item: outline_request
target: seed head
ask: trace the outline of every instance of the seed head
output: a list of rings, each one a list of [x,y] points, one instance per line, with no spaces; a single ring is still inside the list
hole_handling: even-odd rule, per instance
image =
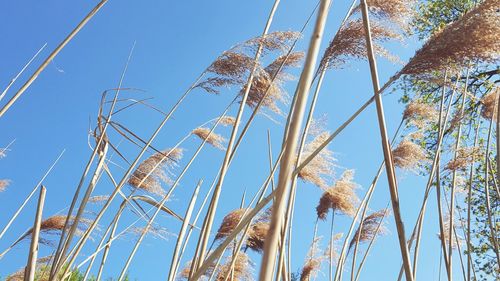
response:
[[[429,39],[401,71],[400,74],[415,75],[424,75],[434,70],[441,71],[452,65],[458,67],[465,67],[471,62],[478,63],[495,63],[500,55],[500,41],[498,35],[500,32],[500,19],[498,15],[498,8],[500,4],[498,0],[486,0],[470,11],[460,19],[448,25]]]
[[[160,153],[156,153],[151,156],[142,162],[129,178],[128,182],[132,187],[141,189],[154,194],[162,196],[166,193],[161,186],[162,183],[170,183],[169,172],[166,170],[176,165],[176,162],[182,158],[182,149],[178,148],[174,149],[169,149],[165,150]]]
[[[400,142],[398,146],[393,150],[393,160],[395,165],[403,169],[415,171],[424,164],[424,162],[428,161],[427,155],[424,149],[420,146],[409,140],[405,139]]]
[[[197,128],[191,132],[192,134],[197,136],[201,139],[204,140],[215,147],[221,150],[225,150],[225,146],[224,143],[226,139],[220,135],[219,135],[207,128],[203,127],[198,127],[200,128]]]
[[[334,212],[340,212],[346,215],[351,216],[355,215],[356,207],[357,203],[358,205],[359,199],[354,191],[358,185],[351,180],[353,180],[354,170],[346,170],[342,175],[340,179],[331,187],[327,188],[321,197],[319,203],[316,208],[318,218],[324,220],[327,216],[330,209]]]

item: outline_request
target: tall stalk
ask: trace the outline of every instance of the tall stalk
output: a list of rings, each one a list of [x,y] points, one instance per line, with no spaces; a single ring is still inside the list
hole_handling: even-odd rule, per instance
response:
[[[264,252],[259,279],[267,281],[272,279],[276,257],[279,237],[281,232],[284,218],[284,210],[287,196],[289,192],[294,167],[297,144],[308,95],[313,76],[325,24],[331,1],[329,0],[323,0],[320,5],[314,31],[311,40],[304,66],[295,95],[296,97],[296,104],[291,110],[291,120],[285,144],[283,150],[283,159],[281,160],[279,178],[277,187],[278,195],[273,206],[272,216],[268,235],[264,247]]]
[[[35,218],[34,225],[32,229],[32,235],[31,239],[29,255],[27,264],[24,275],[24,281],[34,281],[35,277],[38,252],[38,248],[40,231],[41,224],[46,192],[46,188],[43,186],[41,187]]]
[[[63,155],[65,151],[66,150],[63,150],[52,164],[33,189],[20,206],[16,211],[9,221],[0,233],[0,240],[6,232],[10,227],[22,210],[31,198],[34,195],[38,188],[44,181],[58,162]]]
[[[20,76],[33,61],[42,51],[47,45],[47,43],[45,43],[31,58],[18,73],[15,77],[11,79],[11,80],[6,87],[2,92],[0,95],[0,101],[2,100],[10,88]]]
[[[180,252],[182,242],[191,218],[191,215],[193,211],[196,201],[201,185],[203,181],[199,180],[198,184],[194,191],[184,217],[184,220],[180,230],[178,236],[174,251],[172,257],[168,278],[168,281],[173,281],[175,277],[177,269],[176,266],[176,261],[179,255],[179,250]]]
[[[401,253],[405,270],[406,280],[409,281],[413,281],[409,251],[406,243],[406,236],[404,230],[404,226],[400,210],[399,199],[395,174],[394,165],[392,157],[392,151],[387,136],[382,98],[379,92],[379,84],[376,61],[373,48],[368,11],[368,7],[365,0],[361,0],[362,15],[365,32],[370,69],[375,99],[377,107],[377,112],[383,149],[387,175],[391,198],[393,212],[397,229]]]
[[[449,278],[451,278],[452,272],[451,268],[452,266],[452,253],[453,243],[452,234],[454,227],[454,221],[455,199],[455,190],[457,173],[455,169],[452,174],[451,192],[450,199],[450,213],[449,222],[450,226],[449,235],[448,255],[448,260],[450,268],[450,274]],[[462,122],[458,122],[457,134],[456,138],[455,149],[455,159],[458,155],[458,150],[460,146],[461,136]],[[462,116],[464,111],[466,94],[467,90],[467,86],[469,74],[469,69],[467,69],[465,89],[462,99],[459,116]]]
[[[474,157],[470,165],[469,176],[468,188],[467,203],[467,233],[466,237],[467,245],[467,256],[468,260],[467,267],[467,281],[471,281],[471,276],[472,258],[471,230],[471,206],[472,188],[474,173]],[[480,122],[477,126],[475,135],[474,140],[474,147],[477,147],[479,135],[481,125]],[[475,276],[475,271],[473,271],[473,272]]]
[[[76,35],[88,22],[109,0],[101,0],[79,23],[71,32],[56,48],[45,60],[18,91],[14,95],[0,110],[0,119],[5,113],[17,100],[29,87],[37,78],[40,74],[60,52]]]
[[[488,167],[490,159],[489,155],[490,151],[491,135],[492,133],[494,114],[492,114],[490,122],[487,140],[485,158],[485,191],[486,206],[487,214],[491,237],[490,238],[492,242],[497,261],[497,267],[500,267],[500,254],[499,250],[497,234],[496,230],[496,226],[493,222],[490,199],[490,195],[489,188],[490,190],[489,179],[489,174]],[[495,103],[496,108],[500,102],[500,95],[497,96]]]

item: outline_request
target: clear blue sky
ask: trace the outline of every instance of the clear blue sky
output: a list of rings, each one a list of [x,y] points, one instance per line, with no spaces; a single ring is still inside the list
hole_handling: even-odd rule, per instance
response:
[[[123,86],[144,89],[145,93],[134,93],[138,97],[154,97],[152,103],[167,111],[205,67],[223,51],[235,44],[261,33],[273,1],[149,1],[111,0],[60,54],[8,113],[0,119],[0,148],[17,139],[6,157],[0,161],[0,178],[12,179],[11,187],[0,195],[0,227],[4,226],[12,214],[60,152],[67,149],[62,159],[44,183],[48,189],[44,217],[54,214],[68,205],[90,153],[87,143],[89,123],[93,126],[102,90],[116,87],[131,46],[137,42]],[[5,86],[30,57],[47,41],[48,47],[13,87],[10,94],[14,92],[35,68],[98,1],[41,1],[3,1],[0,5],[0,84]],[[252,195],[263,182],[267,169],[266,130],[271,129],[274,152],[278,151],[282,135],[281,126],[259,115],[228,174],[218,212],[217,225],[224,214],[238,207],[243,190]],[[336,154],[339,166],[356,170],[355,180],[363,187],[358,192],[362,197],[383,158],[375,109],[373,104],[329,146]],[[328,115],[328,129],[333,130],[372,95],[372,91],[367,62],[353,62],[342,70],[330,71],[326,77],[315,116]],[[219,115],[237,89],[214,96],[197,89],[153,143],[158,148],[171,147],[183,136],[198,125]],[[313,185],[300,182],[295,218],[293,271],[301,267],[312,238],[315,210],[321,191]],[[171,236],[167,241],[150,237],[144,242],[130,268],[130,276],[139,280],[161,280],[166,278],[175,237]],[[394,221],[392,216],[388,221],[389,234],[380,238],[373,248],[362,276],[362,280],[394,280],[399,270],[400,257]],[[202,190],[204,196],[222,160],[224,153],[207,146],[186,177],[168,205],[182,215],[196,182],[202,177],[205,181]],[[419,270],[420,280],[437,280],[439,258],[435,201],[432,196],[424,231]],[[398,170],[402,211],[408,235],[413,227],[423,194],[425,180],[405,171]],[[285,0],[279,7],[270,30],[299,30],[316,1]],[[119,118],[138,134],[147,138],[160,121],[161,115],[137,108]],[[117,276],[135,238],[129,235],[113,245],[105,276]],[[27,260],[28,242],[17,247],[0,261],[0,276],[5,276],[23,266]],[[36,201],[32,200],[0,244],[1,251],[31,225]],[[389,135],[393,133],[401,118],[402,107],[398,102],[400,92],[384,98]],[[337,29],[350,1],[334,1],[323,42],[323,49]],[[371,210],[383,209],[390,199],[384,173],[372,201]],[[393,45],[389,48],[406,60],[420,43],[409,40],[405,46]],[[382,84],[400,67],[381,60],[379,64]],[[158,221],[172,233],[176,233],[181,225],[171,218],[161,217]],[[345,232],[351,220],[339,216],[336,225],[338,232]],[[189,158],[199,142],[193,138],[186,144],[185,160]],[[104,180],[94,194],[103,194],[110,191],[109,180]],[[129,158],[133,158],[138,150],[125,143],[122,147]],[[319,228],[326,244],[330,223],[322,223]],[[306,49],[311,29],[311,25],[299,45],[300,50]],[[42,245],[40,256],[50,254],[52,249]],[[251,254],[258,273],[260,256]],[[128,213],[122,224],[132,221],[133,216]],[[318,280],[328,279],[325,266],[324,274],[318,276]],[[287,84],[287,89],[293,94],[294,82]],[[219,131],[229,137],[229,129]],[[282,125],[285,119],[276,117]],[[114,167],[118,177],[121,170]]]

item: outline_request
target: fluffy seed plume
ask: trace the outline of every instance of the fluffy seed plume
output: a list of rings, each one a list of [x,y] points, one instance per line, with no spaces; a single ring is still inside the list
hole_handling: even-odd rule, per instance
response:
[[[320,271],[322,261],[326,258],[324,255],[322,255],[318,245],[321,238],[315,238],[310,248],[304,264],[302,270],[301,269],[300,281],[307,281],[314,278],[318,273],[319,269]]]
[[[410,170],[416,170],[424,164],[428,160],[425,151],[422,147],[407,139],[403,139],[399,144],[393,151],[393,160],[395,165],[403,169]]]
[[[286,32],[278,31],[269,34],[263,37],[254,38],[236,46],[225,52],[221,55],[208,67],[207,72],[209,77],[197,84],[195,87],[201,88],[210,93],[219,94],[222,87],[229,87],[237,84],[241,86],[248,80],[246,79],[254,67],[255,63],[253,57],[260,44],[262,44],[264,54],[274,51],[282,51],[288,49],[291,43],[299,37],[301,33],[293,32]],[[297,55],[294,55],[286,61],[284,66],[288,65],[292,66]],[[256,67],[257,71],[256,73],[265,72],[264,68],[259,63]]]
[[[220,135],[219,135],[207,128],[203,127],[201,127],[194,129],[191,133],[194,135],[198,136],[200,139],[204,140],[215,147],[221,150],[225,150],[225,146],[224,143],[226,139]]]
[[[166,228],[159,226],[155,225],[148,228],[147,233],[148,234],[152,236],[154,238],[158,238],[167,241],[169,236],[173,235],[172,233],[168,232]],[[135,236],[138,236],[143,235],[146,229],[145,227],[132,227],[128,232]]]
[[[37,259],[35,273],[35,280],[40,281],[48,281],[50,268],[47,267],[48,263],[52,260],[52,256],[46,256]],[[22,281],[26,280],[24,278],[26,267],[23,267],[23,268],[14,273],[13,273],[6,277],[5,281]]]
[[[89,198],[88,202],[93,203],[101,203],[108,200],[110,196],[108,195],[95,195],[97,196],[93,196]]]
[[[241,47],[245,47],[250,49],[254,52],[261,46],[264,53],[275,51],[285,52],[293,42],[301,37],[301,33],[294,31],[275,31],[263,36],[256,37],[249,40],[240,45]]]
[[[353,182],[354,170],[346,170],[342,175],[340,179],[331,187],[327,188],[321,197],[319,203],[316,208],[318,218],[324,220],[327,216],[330,209],[334,212],[340,212],[349,216],[354,216],[356,209],[356,205],[358,204],[359,200],[355,192],[354,192],[357,186],[357,184]]]
[[[321,188],[325,188],[328,186],[327,181],[332,177],[335,165],[336,160],[333,156],[333,152],[326,147],[303,168],[298,172],[298,177],[305,181],[316,185]],[[329,137],[329,133],[324,131],[318,135],[310,142],[306,144],[303,151],[303,155],[302,159],[306,159],[310,155]]]
[[[234,126],[235,122],[236,121],[234,117],[230,116],[224,116],[220,118],[219,123],[220,125],[227,126]]]
[[[333,248],[332,257],[333,257],[331,266],[334,266],[338,261],[339,254],[338,252],[338,248],[337,241],[338,243],[343,236],[343,233],[337,233],[332,237],[333,243]],[[326,248],[324,252],[324,256],[329,258],[330,256],[330,243],[327,248]],[[330,259],[328,259],[329,264],[330,263]]]
[[[363,220],[361,225],[359,226],[349,244],[349,249],[351,249],[357,242],[361,243],[375,239],[378,235],[383,234],[387,232],[387,230],[383,222],[384,217],[387,215],[388,209],[384,209],[373,213],[368,216]],[[357,239],[359,235],[359,240]]]
[[[225,264],[221,266],[219,271],[216,276],[215,280],[220,281],[225,281],[226,279],[238,281],[246,281],[253,280],[252,273],[253,269],[253,265],[250,259],[246,254],[242,252],[238,252],[235,258],[236,260],[234,266],[231,271],[231,265],[232,255],[229,256]],[[227,278],[232,275],[233,278]]]
[[[481,99],[482,108],[481,109],[481,114],[484,118],[489,119],[490,119],[496,114],[497,110],[495,106],[498,96],[500,93],[500,88],[495,88],[497,89],[492,90]]]
[[[232,211],[225,216],[219,228],[215,237],[215,241],[223,238],[227,236],[233,231],[240,221],[241,220],[246,209],[242,208],[241,209],[237,209]]]
[[[0,192],[1,192],[5,191],[10,184],[11,181],[6,179],[0,179]]]
[[[66,216],[62,215],[55,215],[46,219],[41,222],[40,231],[41,234],[57,234],[63,230],[66,219]],[[77,228],[76,235],[81,235],[86,228],[92,223],[90,219],[81,218],[78,224]],[[31,236],[33,230],[31,227],[18,241],[18,242],[23,240]],[[50,241],[44,239],[40,239],[40,243],[50,245]],[[73,223],[74,219],[72,216],[69,221],[70,227]]]
[[[262,106],[267,108],[276,113],[281,114],[279,106],[280,102],[286,104],[288,101],[288,95],[281,85],[287,81],[296,78],[284,71],[288,68],[298,66],[304,55],[302,52],[296,52],[287,57],[283,55],[279,57],[263,69],[257,72],[257,74],[253,80],[247,99],[246,103],[250,108],[255,108],[262,99]],[[246,86],[241,90],[240,95],[245,92]]]
[[[438,112],[435,107],[429,104],[416,101],[412,101],[414,102],[409,103],[406,108],[403,114],[403,118],[409,122],[410,124],[414,125],[419,128],[423,128],[430,122],[434,122],[438,121],[439,116]]]
[[[179,278],[182,279],[186,279],[186,281],[189,277],[192,261],[189,261],[184,267],[178,275]],[[208,266],[210,267],[203,273],[203,276],[208,277],[212,274],[214,269],[212,264],[212,266]]]
[[[441,70],[445,69],[450,65],[454,65],[458,67],[465,67],[469,62],[482,63],[488,63],[497,61],[500,54],[500,41],[498,37],[500,33],[500,22],[498,14],[499,0],[486,0],[470,11],[460,19],[448,25],[428,40],[401,71],[400,74],[415,75],[424,75],[433,70]]]
[[[133,187],[144,190],[153,194],[162,196],[166,193],[161,186],[162,183],[170,183],[169,172],[165,169],[175,166],[177,161],[182,158],[182,149],[178,148],[165,150],[160,153],[156,153],[151,156],[142,162],[129,178],[128,183]]]
[[[366,42],[364,28],[362,21],[358,19],[347,22],[334,37],[325,51],[319,68],[322,69],[328,64],[328,68],[338,68],[346,64],[349,58],[362,59],[366,59]],[[384,48],[379,44],[392,39],[401,39],[400,35],[390,29],[372,21],[371,30],[374,42],[374,49],[377,54],[392,61],[399,61],[396,57],[392,55]]]
[[[403,30],[408,30],[408,25],[410,21],[413,17],[415,13],[415,7],[416,1],[414,0],[405,1],[393,0],[367,0],[366,2],[368,6],[370,12],[377,18],[382,20],[386,20],[399,26]],[[355,8],[354,12],[360,12],[360,6]]]
[[[445,215],[443,218],[443,231],[444,241],[445,245],[449,245],[450,241],[449,233],[450,231],[450,219],[448,215]],[[457,247],[457,240],[456,238],[458,238],[458,241],[461,245],[463,242],[463,238],[457,235],[457,237],[455,237],[455,235],[454,234],[451,243],[452,241],[452,248],[456,249]],[[441,234],[442,233],[437,233],[438,238],[439,240],[443,240]],[[456,222],[453,224],[456,225]]]
[[[449,161],[445,167],[448,170],[453,171],[462,170],[466,169],[469,165],[477,161],[483,157],[483,155],[481,151],[478,147],[461,147],[457,152],[457,156],[453,159]]]
[[[265,239],[266,239],[269,229],[269,222],[266,222],[260,221],[255,223],[254,223],[249,230],[248,235],[248,237],[246,243],[246,247],[247,247],[259,253],[263,251]]]

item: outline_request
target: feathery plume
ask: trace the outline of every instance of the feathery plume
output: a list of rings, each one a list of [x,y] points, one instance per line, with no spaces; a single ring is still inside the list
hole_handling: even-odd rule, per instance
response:
[[[450,226],[450,219],[448,215],[445,215],[443,218],[443,227],[444,241],[445,245],[448,245],[450,241],[449,242],[450,236],[449,238]],[[457,239],[454,238],[456,237],[453,237],[451,243],[452,241],[452,248],[455,249],[457,248]],[[458,241],[461,245],[463,242],[463,238],[457,235]],[[442,233],[437,233],[438,238],[439,240],[443,240],[441,234]],[[456,221],[453,225],[457,225]]]
[[[223,238],[229,235],[235,228],[239,223],[243,216],[246,210],[245,208],[240,208],[242,209],[237,209],[232,211],[225,216],[219,228],[215,237],[215,241]]]
[[[466,169],[469,165],[479,160],[483,157],[483,153],[481,152],[480,148],[476,147],[460,147],[457,152],[457,156],[453,159],[449,161],[445,167],[445,169],[452,171],[462,170]]]
[[[35,276],[35,280],[40,281],[48,281],[49,277],[49,273],[47,271],[51,270],[47,267],[48,264],[51,260],[53,256],[44,256],[46,257],[41,257],[37,259],[36,265]],[[6,277],[5,281],[24,281],[24,278],[26,267],[23,267],[23,268],[14,273],[13,273]]]
[[[198,136],[200,139],[204,140],[213,146],[221,150],[225,150],[225,147],[224,143],[226,139],[220,135],[219,135],[207,128],[204,127],[200,127],[195,129],[191,132],[194,135]]]
[[[320,199],[319,203],[316,208],[318,218],[323,220],[326,219],[328,213],[331,208],[334,212],[338,211],[349,216],[354,216],[359,199],[354,191],[358,185],[353,182],[354,170],[346,170],[341,177],[333,186],[326,189]]]
[[[11,181],[7,179],[0,179],[0,192],[2,192],[6,190],[9,185],[10,185]]]
[[[224,116],[220,118],[219,123],[220,125],[227,126],[234,126],[235,122],[236,121],[234,117],[230,116]]]
[[[495,62],[500,55],[500,40],[498,40],[498,34],[500,34],[500,21],[498,15],[499,0],[486,0],[470,11],[460,19],[448,25],[429,39],[398,74],[411,75],[424,75],[431,71],[446,69],[450,64],[459,67],[465,67],[469,62],[484,63]]]
[[[263,252],[264,247],[264,243],[268,233],[270,227],[269,222],[257,221],[259,222],[254,223],[249,230],[248,235],[248,237],[246,243],[246,247],[247,247],[255,251],[260,253]]]
[[[57,234],[63,230],[65,222],[67,217],[63,215],[55,215],[46,219],[41,222],[40,231],[41,234]],[[90,219],[81,218],[77,226],[76,235],[81,235],[87,226],[88,227],[91,223]],[[31,236],[33,230],[31,227],[16,243],[25,239]],[[50,245],[50,241],[44,239],[40,239],[40,243]],[[69,224],[71,226],[74,220],[74,217],[70,217]]]
[[[262,47],[262,51],[264,54],[269,52],[278,51],[283,52],[287,51],[289,47],[293,42],[301,37],[301,33],[294,31],[276,31],[267,34],[263,36],[256,37],[248,40],[236,48],[245,47],[251,49],[255,53],[259,47]]]
[[[156,153],[144,160],[132,174],[129,179],[128,182],[132,187],[144,190],[153,194],[162,196],[166,193],[161,186],[162,182],[167,184],[171,182],[168,172],[166,168],[175,166],[176,162],[182,158],[182,149],[178,148],[165,150],[160,153]],[[168,155],[168,157],[164,156]]]
[[[164,228],[160,226],[152,226],[148,228],[147,233],[151,235],[152,237],[161,239],[167,241],[169,236],[173,235],[173,234],[169,232]],[[132,227],[128,232],[134,235],[138,236],[142,235],[146,231],[146,227]]]
[[[328,186],[327,181],[332,177],[336,159],[333,156],[333,152],[326,147],[303,168],[298,172],[298,177],[307,182],[313,183],[314,184],[321,188],[325,188]],[[329,137],[329,132],[324,131],[318,135],[310,142],[306,144],[303,151],[303,155],[302,159],[306,159],[310,155]]]
[[[288,49],[291,43],[299,37],[301,33],[295,32],[286,32],[279,31],[268,34],[263,37],[257,37],[235,46],[218,57],[207,69],[209,77],[199,83],[195,86],[203,89],[209,93],[220,94],[220,87],[229,87],[233,85],[242,85],[247,81],[246,78],[250,73],[256,63],[252,57],[262,43],[262,48],[264,54],[274,51],[282,51]],[[297,54],[295,54],[286,60],[284,67],[293,66],[296,62]],[[256,70],[256,74],[265,72],[264,68],[257,62]],[[254,54],[247,55],[248,51]]]
[[[110,196],[108,195],[95,195],[97,196],[93,196],[89,198],[88,202],[91,203],[100,203],[108,200]]]
[[[368,6],[370,12],[377,18],[381,20],[386,20],[395,24],[404,31],[408,31],[409,27],[408,28],[409,23],[415,14],[415,7],[416,1],[414,0],[403,1],[397,0],[367,0],[366,2]],[[355,14],[360,11],[360,6],[357,6],[354,11]]]
[[[326,257],[322,255],[318,245],[321,238],[322,237],[318,237],[314,239],[314,240],[310,248],[303,267],[301,271],[300,281],[307,281],[316,276],[321,267],[321,263]]]
[[[343,237],[343,233],[337,233],[332,237],[333,243],[333,264],[330,265],[333,266],[338,262],[338,260],[337,260],[339,255],[338,253],[337,242]],[[329,246],[325,249],[324,254],[325,257],[329,257],[330,255],[330,245],[327,245]],[[330,262],[329,258],[328,261]]]
[[[481,109],[481,115],[486,119],[490,119],[496,114],[497,110],[495,106],[496,101],[498,96],[500,93],[500,87],[499,89],[498,87],[493,90],[492,90],[481,99],[482,108]]]
[[[342,27],[332,40],[326,50],[321,60],[320,69],[323,69],[327,64],[329,68],[338,68],[346,64],[349,58],[362,59],[366,59],[366,43],[364,27],[361,19],[356,19],[348,22]],[[401,36],[392,30],[379,24],[373,20],[371,23],[371,31],[374,42],[374,49],[377,54],[392,61],[398,61],[399,59],[392,55],[384,48],[380,44],[380,43],[394,39],[401,40]]]
[[[399,144],[393,151],[393,160],[395,165],[403,169],[410,170],[416,170],[424,164],[428,159],[425,151],[422,147],[407,139],[403,139]]]
[[[186,264],[177,276],[181,279],[188,279],[190,273],[192,261],[190,261],[186,263]],[[208,268],[203,274],[204,277],[208,277],[212,275],[214,269],[214,265],[210,266]]]
[[[361,243],[375,239],[378,235],[386,233],[388,231],[384,225],[383,220],[389,210],[388,209],[384,209],[373,213],[368,216],[362,221],[362,225],[357,229],[354,235],[349,244],[349,250],[356,244],[358,240],[359,235],[359,243]]]
[[[302,52],[296,52],[291,54],[288,58],[284,55],[280,56],[263,69],[257,72],[257,74],[252,82],[246,103],[250,108],[255,108],[260,101],[265,97],[261,105],[268,108],[274,112],[280,114],[282,113],[278,105],[280,103],[288,103],[288,93],[283,89],[282,84],[287,81],[295,79],[296,78],[284,71],[290,67],[298,66],[304,55]],[[240,92],[241,96],[245,92],[246,86]]]
[[[253,265],[249,257],[244,253],[240,251],[236,255],[235,259],[236,259],[234,266],[231,271],[231,265],[232,255],[229,256],[227,262],[221,266],[219,271],[216,276],[215,280],[220,281],[224,281],[227,277],[232,275],[234,277],[228,280],[242,281],[246,281],[253,280],[252,273]]]
[[[412,101],[414,102],[409,103],[406,108],[403,114],[403,119],[407,120],[410,124],[414,125],[418,128],[423,128],[430,122],[437,122],[439,117],[438,112],[433,105],[417,101]]]

